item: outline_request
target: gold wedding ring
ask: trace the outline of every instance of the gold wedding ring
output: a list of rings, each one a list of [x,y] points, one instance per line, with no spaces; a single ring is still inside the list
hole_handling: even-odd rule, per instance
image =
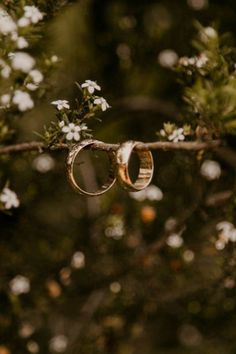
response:
[[[122,143],[116,152],[117,176],[118,180],[124,189],[131,191],[139,191],[147,187],[151,181],[153,174],[154,166],[152,154],[145,146],[142,142],[134,141],[129,141]],[[139,171],[136,181],[132,183],[129,173],[129,160],[134,149],[137,154],[140,162]],[[142,150],[135,150],[136,145],[143,145]]]
[[[73,146],[68,155],[66,163],[67,167],[67,175],[69,182],[75,191],[76,191],[81,194],[89,196],[97,196],[101,195],[110,189],[114,184],[116,180],[115,169],[115,152],[111,151],[106,151],[108,155],[110,164],[109,175],[107,182],[104,183],[98,190],[94,192],[90,192],[85,190],[81,188],[75,179],[74,174],[74,168],[75,160],[78,154],[86,147],[90,145],[102,143],[100,141],[91,139],[86,139],[77,144]]]

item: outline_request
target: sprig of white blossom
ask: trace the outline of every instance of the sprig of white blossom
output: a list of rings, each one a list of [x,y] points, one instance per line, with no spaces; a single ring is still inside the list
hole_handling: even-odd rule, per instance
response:
[[[192,134],[190,126],[186,124],[182,127],[178,128],[175,124],[171,123],[164,123],[163,128],[157,133],[159,136],[161,138],[165,140],[167,140],[166,139],[175,143],[179,142],[180,141],[184,141],[186,137]]]
[[[236,241],[236,229],[234,225],[231,222],[227,221],[221,221],[216,225],[216,229],[218,234],[218,238],[215,243],[215,246],[217,250],[223,250],[228,243],[230,242],[235,243]]]
[[[5,187],[2,191],[0,195],[0,203],[2,203],[4,209],[8,210],[14,208],[18,208],[20,204],[19,200],[15,192],[10,189],[7,187]]]

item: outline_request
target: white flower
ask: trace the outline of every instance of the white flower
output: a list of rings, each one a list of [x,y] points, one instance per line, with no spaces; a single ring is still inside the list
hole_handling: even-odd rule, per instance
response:
[[[185,262],[189,263],[193,261],[195,256],[194,252],[191,250],[185,250],[183,254],[183,258]]]
[[[5,187],[0,195],[0,201],[4,204],[4,208],[6,209],[10,209],[14,207],[15,208],[19,207],[20,203],[18,198],[15,192],[6,187]]]
[[[35,329],[32,325],[33,324],[31,324],[27,322],[23,322],[21,325],[20,329],[19,330],[19,334],[22,338],[26,338],[30,336],[34,333]]]
[[[30,340],[32,341],[27,342],[27,348],[29,352],[33,354],[37,354],[39,352],[40,348],[37,342]]]
[[[166,135],[166,133],[164,129],[161,129],[160,131],[160,135],[163,137],[167,136]]]
[[[54,168],[55,164],[55,162],[54,160],[50,155],[46,154],[42,154],[35,158],[32,165],[34,169],[41,173],[46,173]]]
[[[11,72],[11,68],[7,65],[3,68],[2,68],[1,72],[1,76],[4,78],[9,78]]]
[[[146,198],[151,201],[159,201],[163,199],[163,192],[158,187],[154,185],[151,185],[146,188]]]
[[[13,97],[12,102],[17,105],[19,110],[23,112],[34,107],[34,103],[30,95],[26,92],[20,90],[16,90],[14,93]]]
[[[25,85],[28,90],[33,91],[37,90],[38,89],[38,85],[32,83],[28,83]]]
[[[219,231],[227,232],[232,230],[234,227],[235,226],[231,223],[227,221],[223,221],[219,222],[216,226],[216,230]]]
[[[69,123],[67,126],[63,126],[61,130],[62,130],[63,133],[66,133],[66,139],[69,141],[73,140],[78,141],[80,140],[80,135],[81,127],[73,123]]]
[[[203,53],[199,55],[200,56],[196,58],[196,66],[197,68],[201,68],[206,65],[206,64],[209,60],[206,54],[204,53]]]
[[[166,50],[161,51],[158,56],[158,61],[162,67],[170,68],[174,66],[177,62],[178,60],[178,56],[176,52],[170,49],[166,49]]]
[[[55,107],[59,110],[66,109],[70,109],[70,106],[67,100],[55,100],[57,101],[52,101],[51,104],[57,106]]]
[[[51,57],[51,62],[53,63],[57,63],[59,59],[58,60],[58,56],[54,55]]]
[[[218,162],[217,161],[209,160],[205,160],[201,166],[200,172],[202,176],[208,180],[213,180],[218,179],[221,175],[221,168]]]
[[[166,221],[164,226],[165,230],[165,231],[169,231],[169,232],[174,230],[177,227],[178,221],[177,219],[173,217],[169,217]]]
[[[109,287],[111,292],[115,294],[119,293],[121,290],[121,284],[119,282],[115,281],[116,282],[112,282]]]
[[[151,201],[159,201],[163,199],[163,193],[158,187],[154,185],[151,185],[144,189],[137,192],[130,192],[129,195],[134,199],[138,201],[143,201],[147,199]]]
[[[1,77],[2,76],[3,78],[7,78],[9,77],[11,72],[11,68],[6,63],[4,60],[0,59]]]
[[[208,3],[208,0],[189,0],[187,1],[189,6],[193,8],[195,10],[201,10],[206,7],[207,7]]]
[[[216,226],[216,229],[219,233],[219,240],[225,243],[228,243],[228,241],[235,242],[236,242],[236,229],[233,224],[227,221],[221,221],[223,222],[219,222]]]
[[[58,335],[54,337],[50,340],[50,342],[49,346],[51,351],[54,352],[59,353],[63,353],[66,349],[68,345],[68,338],[63,335]]]
[[[94,81],[89,80],[85,80],[85,81],[81,86],[82,88],[86,88],[90,94],[93,94],[95,90],[96,90],[100,91],[101,89],[101,87]]]
[[[166,241],[167,245],[173,248],[178,248],[182,246],[183,244],[183,238],[178,234],[172,234],[169,236],[168,237]]]
[[[23,16],[23,17],[20,18],[17,22],[18,26],[21,27],[26,27],[30,25],[30,19]]]
[[[74,253],[71,261],[71,265],[73,268],[80,269],[84,267],[85,265],[85,256],[82,252],[78,251]]]
[[[229,236],[229,240],[232,242],[236,242],[236,229],[235,228],[231,230]]]
[[[3,106],[6,107],[9,105],[11,99],[11,95],[9,94],[4,94],[0,97],[0,101]]]
[[[28,47],[29,45],[27,41],[24,37],[21,36],[17,38],[16,41],[17,48],[22,49]]]
[[[23,71],[21,72],[28,73],[32,69],[35,64],[35,59],[27,53],[23,52],[14,52],[10,57],[13,69]]]
[[[215,246],[217,250],[223,250],[225,247],[225,242],[221,240],[217,240],[215,243]]]
[[[11,17],[6,11],[1,8],[0,9],[0,33],[3,33],[1,34],[6,35],[15,31],[16,31],[17,27],[15,23]]]
[[[215,29],[211,27],[205,27],[207,28],[203,28],[200,32],[200,37],[202,41],[206,43],[207,42],[211,39],[216,39],[218,35]]]
[[[32,69],[29,73],[29,75],[32,79],[35,84],[38,84],[42,82],[44,77],[43,76],[43,75],[39,70],[35,69],[33,71]]]
[[[13,294],[18,295],[25,293],[28,293],[30,290],[30,284],[29,279],[24,276],[20,275],[18,275],[12,279],[9,284],[11,291]]]
[[[28,19],[34,24],[38,23],[39,21],[43,19],[43,15],[36,6],[32,5],[34,6],[24,6],[24,17]]]
[[[15,31],[11,33],[11,38],[13,41],[17,41],[18,37],[18,33]]]
[[[144,188],[143,190],[141,190],[137,192],[131,192],[129,193],[130,197],[138,201],[144,201],[146,198],[146,192]]]
[[[171,135],[170,134],[168,138],[171,142],[172,141],[176,143],[180,141],[183,141],[185,139],[184,132],[183,128],[177,128],[179,129],[175,129]]]
[[[180,58],[178,63],[180,64],[178,65],[187,66],[192,65],[192,66],[196,64],[196,59],[197,61],[196,57],[190,57],[190,58],[185,56]]]
[[[95,97],[94,104],[100,106],[103,112],[104,111],[105,111],[110,107],[106,100],[102,97],[97,97],[96,99]]]

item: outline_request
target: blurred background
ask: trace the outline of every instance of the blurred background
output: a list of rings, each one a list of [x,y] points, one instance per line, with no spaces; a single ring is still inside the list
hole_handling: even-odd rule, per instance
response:
[[[0,214],[0,354],[50,353],[87,354],[236,354],[235,330],[236,320],[235,274],[236,254],[233,245],[222,251],[216,250],[214,224],[233,211],[229,203],[214,204],[214,194],[229,189],[235,184],[235,172],[221,161],[222,177],[216,181],[209,181],[200,174],[200,165],[204,158],[216,159],[213,153],[207,152],[201,155],[194,152],[154,152],[155,170],[151,192],[132,196],[117,186],[101,197],[92,199],[75,194],[66,181],[65,170],[66,153],[60,152],[15,155],[7,166],[11,182],[21,199],[21,206],[12,215]],[[33,131],[42,132],[43,126],[53,120],[55,113],[49,102],[56,99],[74,100],[79,95],[74,81],[81,83],[88,79],[97,81],[102,87],[102,94],[112,107],[102,115],[102,122],[91,122],[94,136],[106,142],[119,142],[131,139],[153,142],[164,121],[182,125],[182,89],[172,68],[181,55],[195,55],[191,43],[195,33],[194,21],[198,20],[204,26],[215,26],[222,32],[236,33],[236,3],[232,0],[165,0],[161,1],[83,0],[68,5],[47,23],[42,39],[35,49],[35,53],[56,53],[62,61],[50,81],[53,88],[48,96],[32,111],[24,115],[17,124],[18,141],[35,140]],[[89,177],[93,180],[105,171],[97,156],[83,171],[83,179]]]

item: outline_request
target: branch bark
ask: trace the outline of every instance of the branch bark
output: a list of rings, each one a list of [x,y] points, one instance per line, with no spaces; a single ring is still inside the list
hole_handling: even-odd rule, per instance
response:
[[[221,140],[213,140],[204,142],[200,141],[182,142],[175,143],[173,142],[164,142],[160,141],[144,143],[145,147],[149,149],[156,150],[175,150],[196,151],[208,149],[215,149],[221,145]],[[61,144],[50,147],[42,142],[33,141],[31,142],[27,142],[16,144],[4,146],[0,147],[0,155],[7,154],[37,151],[40,153],[44,151],[57,150],[65,150],[69,149],[69,145],[65,144]],[[119,146],[119,144],[112,144],[106,143],[100,142],[102,143],[97,143],[90,147],[93,150],[104,150],[102,151],[116,150]],[[143,144],[138,144],[135,149],[142,150],[143,148]]]

